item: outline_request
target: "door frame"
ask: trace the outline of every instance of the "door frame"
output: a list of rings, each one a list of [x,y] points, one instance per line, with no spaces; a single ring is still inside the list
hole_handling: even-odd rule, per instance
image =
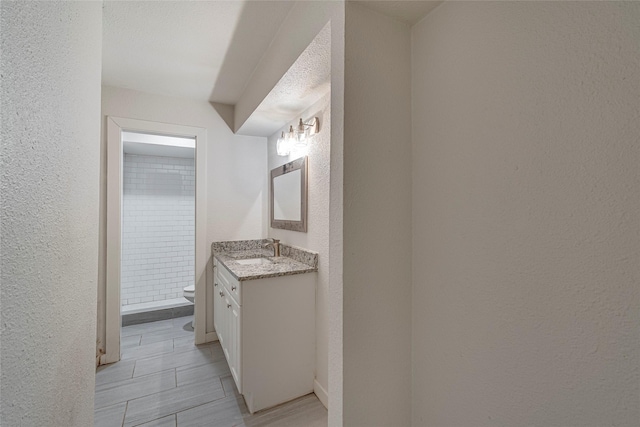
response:
[[[196,345],[207,341],[207,335],[216,335],[206,333],[206,269],[208,258],[207,237],[207,181],[206,177],[207,167],[207,130],[203,128],[126,118],[107,116],[107,193],[106,266],[105,325],[106,329],[105,352],[100,359],[100,365],[120,361],[120,346],[121,304],[120,298],[122,227],[123,156],[122,132],[126,131],[159,134],[182,137],[195,138],[195,272],[194,332]]]

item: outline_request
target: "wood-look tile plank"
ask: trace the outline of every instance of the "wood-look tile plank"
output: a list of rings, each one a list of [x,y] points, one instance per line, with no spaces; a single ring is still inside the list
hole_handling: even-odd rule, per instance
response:
[[[230,370],[226,360],[222,360],[210,363],[194,367],[184,366],[176,370],[177,385],[180,386],[191,384],[206,379],[210,379],[223,376],[230,375]]]
[[[194,338],[193,334],[192,336],[186,336],[174,338],[173,337],[174,349],[183,349],[194,348],[196,347],[194,339]]]
[[[132,378],[135,365],[135,359],[130,361],[124,361],[98,367],[96,371],[96,386],[97,386],[111,382],[120,381],[125,379]]]
[[[193,321],[193,315],[189,316],[178,317],[173,319],[173,326],[182,328],[186,330],[190,329],[193,331],[192,327],[190,326],[192,321]]]
[[[327,411],[322,404],[314,394],[310,394],[279,406],[244,417],[243,423],[237,426],[248,427],[297,427],[301,426],[310,427],[326,427],[328,422]]]
[[[131,336],[127,336],[121,337],[121,351],[125,351],[123,350],[126,349],[139,346],[140,344],[141,335],[129,335]]]
[[[171,369],[157,373],[106,384],[96,387],[95,398],[95,407],[98,408],[109,406],[119,402],[123,402],[176,387],[176,381],[175,370]]]
[[[224,392],[218,378],[201,381],[187,386],[174,388],[129,401],[125,416],[124,427],[135,426],[141,423],[153,420],[182,411],[219,399],[224,397]]]
[[[211,352],[214,358],[214,360],[226,360],[223,349],[219,343],[220,342],[214,342],[211,346]]]
[[[121,351],[121,360],[137,359],[149,357],[166,353],[174,352],[173,340],[160,341],[149,344],[128,348]]]
[[[209,348],[191,350],[184,352],[176,352],[168,353],[157,356],[147,358],[137,359],[135,369],[133,375],[135,377],[174,368],[186,366],[193,367],[215,362],[215,360]]]
[[[189,337],[193,338],[194,334],[193,331],[187,331],[180,328],[174,327],[164,329],[147,333],[143,333],[140,344],[143,345],[152,343],[162,341],[183,337]]]
[[[240,395],[240,394],[236,386],[235,381],[232,376],[233,375],[229,375],[227,376],[221,377],[221,380],[223,387],[226,396],[236,396]]]
[[[182,337],[178,337],[173,339],[174,343],[174,351],[183,350],[198,348],[210,347],[212,348],[218,345],[218,341],[201,344],[195,345],[193,336],[184,336]]]
[[[123,422],[125,413],[126,406],[126,402],[122,402],[117,404],[101,408],[95,410],[94,415],[94,427],[108,427],[121,426]]]
[[[135,427],[176,427],[176,414],[171,415],[154,420],[141,424],[139,424]],[[203,424],[204,426],[208,424]]]
[[[243,423],[243,417],[249,414],[245,404],[244,399],[240,396],[231,396],[202,405],[177,413],[177,425],[180,427],[193,427],[212,426],[229,427]]]
[[[162,321],[147,323],[140,324],[123,327],[121,329],[121,337],[124,337],[132,335],[140,335],[146,333],[150,333],[155,332],[161,330],[174,328],[173,319],[168,319]]]

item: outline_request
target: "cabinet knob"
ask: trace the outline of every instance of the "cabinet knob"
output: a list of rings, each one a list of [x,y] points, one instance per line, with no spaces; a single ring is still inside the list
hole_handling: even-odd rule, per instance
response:
[[[236,290],[236,286],[232,286],[231,290],[232,288],[232,291],[234,291]]]
[[[216,283],[214,283],[214,287],[217,287],[219,285]]]
[[[219,294],[222,298],[224,295],[225,294],[221,291],[220,290]]]
[[[227,308],[231,308],[231,304],[227,304]]]

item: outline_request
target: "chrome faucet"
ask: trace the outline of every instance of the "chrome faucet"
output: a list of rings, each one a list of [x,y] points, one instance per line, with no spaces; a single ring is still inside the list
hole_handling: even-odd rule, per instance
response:
[[[267,242],[262,246],[265,248],[269,247],[273,247],[274,251],[274,257],[280,257],[280,240],[272,238],[266,238]]]

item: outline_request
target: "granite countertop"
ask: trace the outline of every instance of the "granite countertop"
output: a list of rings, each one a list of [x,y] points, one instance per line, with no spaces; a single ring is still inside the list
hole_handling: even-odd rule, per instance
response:
[[[273,257],[273,250],[269,249],[250,248],[239,250],[214,251],[213,256],[230,271],[233,276],[240,281],[259,279],[313,272],[317,272],[317,261],[315,266],[304,263],[285,256]],[[237,260],[251,258],[264,258],[273,262],[269,264],[254,264],[244,265],[237,262]]]

